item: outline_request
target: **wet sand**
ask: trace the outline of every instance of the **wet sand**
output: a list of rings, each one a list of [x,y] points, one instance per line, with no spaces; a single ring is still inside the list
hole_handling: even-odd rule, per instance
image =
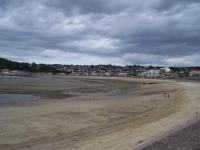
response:
[[[71,150],[75,149],[86,150],[129,150],[134,148],[147,142],[153,138],[162,134],[174,128],[197,115],[200,107],[200,102],[197,103],[198,91],[200,89],[198,84],[172,81],[124,78],[107,78],[59,77],[52,77],[38,76],[36,77],[14,77],[0,78],[0,93],[13,94],[29,94],[41,97],[39,101],[30,101],[32,100],[4,103],[0,105],[0,149],[5,150],[9,149],[22,150]],[[165,91],[170,94],[170,98],[162,96]]]

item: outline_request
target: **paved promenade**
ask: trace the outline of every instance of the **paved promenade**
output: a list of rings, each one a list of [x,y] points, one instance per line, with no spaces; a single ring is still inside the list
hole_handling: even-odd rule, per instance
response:
[[[190,125],[185,128],[170,135],[145,147],[140,149],[141,150],[200,150],[200,121],[199,121],[195,123]]]

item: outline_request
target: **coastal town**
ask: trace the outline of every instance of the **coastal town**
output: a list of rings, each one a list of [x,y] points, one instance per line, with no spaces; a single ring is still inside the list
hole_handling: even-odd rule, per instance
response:
[[[200,150],[200,41],[200,0],[150,0],[146,1],[138,0],[0,0],[0,150]]]
[[[1,58],[0,61],[0,74],[3,75],[25,75],[30,75],[34,73],[38,73],[41,74],[45,73],[55,75],[77,76],[92,76],[113,77],[135,77],[156,78],[161,78],[182,79],[200,79],[200,67],[173,67],[151,66],[132,65],[124,66],[119,66],[108,64],[110,65],[72,65],[50,64],[22,63],[10,61],[6,59]]]

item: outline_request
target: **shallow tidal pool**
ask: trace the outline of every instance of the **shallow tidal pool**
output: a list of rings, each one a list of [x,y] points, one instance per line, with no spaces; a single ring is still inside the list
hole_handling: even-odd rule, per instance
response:
[[[10,101],[8,102],[15,101],[27,101],[25,100],[30,101],[38,100],[41,98],[39,97],[28,94],[0,94],[0,102],[6,102]]]

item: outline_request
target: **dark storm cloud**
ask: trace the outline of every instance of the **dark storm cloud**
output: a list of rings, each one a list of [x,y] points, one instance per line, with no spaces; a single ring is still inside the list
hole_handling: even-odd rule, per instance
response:
[[[54,1],[48,0],[36,0],[32,1],[22,0],[0,0],[0,56],[5,57],[13,58],[17,60],[42,62],[49,63],[65,63],[88,64],[109,63],[126,65],[127,64],[143,64],[178,65],[200,65],[198,58],[200,55],[200,45],[199,41],[200,37],[200,1],[196,0],[151,0],[147,1],[135,0],[83,0],[58,0]]]

